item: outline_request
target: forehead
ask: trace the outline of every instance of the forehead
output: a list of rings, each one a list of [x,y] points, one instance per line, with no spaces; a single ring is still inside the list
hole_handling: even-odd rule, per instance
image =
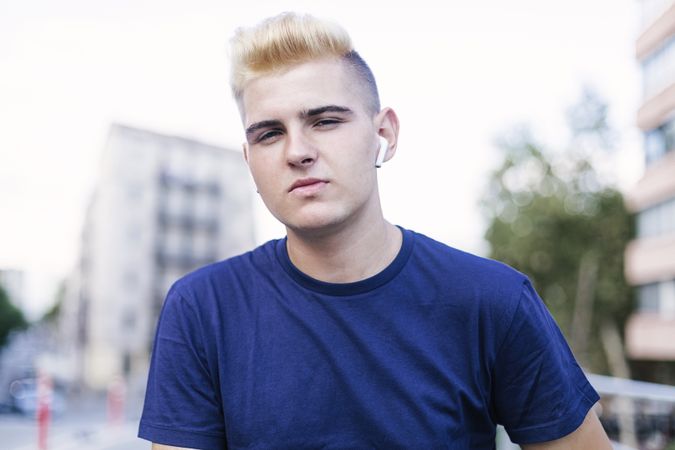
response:
[[[335,58],[311,61],[296,65],[282,71],[268,74],[255,78],[247,83],[244,88],[241,102],[244,125],[262,120],[277,119],[316,107],[331,104],[346,106],[355,111],[365,110],[365,103],[356,77],[342,60]]]

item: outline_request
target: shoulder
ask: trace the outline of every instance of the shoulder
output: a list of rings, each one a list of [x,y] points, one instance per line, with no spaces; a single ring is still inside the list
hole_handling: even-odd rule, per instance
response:
[[[169,291],[167,298],[178,297],[189,304],[197,301],[201,304],[205,303],[205,299],[229,294],[251,284],[250,282],[263,274],[271,274],[275,265],[275,248],[279,240],[271,240],[250,251],[204,266],[185,275],[174,282]]]
[[[452,305],[457,314],[470,324],[490,324],[479,328],[482,333],[494,333],[490,342],[497,342],[504,339],[520,306],[523,298],[531,288],[528,278],[517,270],[503,263],[459,250],[418,233],[414,233],[415,242],[405,282],[416,293],[422,292],[426,301],[440,305]]]
[[[413,266],[425,272],[444,279],[453,286],[462,287],[474,290],[478,288],[483,293],[491,292],[500,293],[507,291],[515,291],[516,295],[521,295],[524,285],[528,282],[528,278],[523,274],[515,269],[501,262],[469,253],[450,246],[419,233],[413,232],[415,237],[415,248],[413,254]]]

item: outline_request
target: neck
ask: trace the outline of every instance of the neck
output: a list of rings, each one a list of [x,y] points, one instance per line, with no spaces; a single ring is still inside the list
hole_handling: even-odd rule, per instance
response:
[[[304,273],[318,280],[335,283],[346,283],[366,279],[380,272],[390,264],[399,252],[402,242],[402,235],[399,229],[379,215],[379,220],[364,221],[360,226],[356,225],[326,233],[304,233],[288,229],[287,249],[289,257],[295,266]]]

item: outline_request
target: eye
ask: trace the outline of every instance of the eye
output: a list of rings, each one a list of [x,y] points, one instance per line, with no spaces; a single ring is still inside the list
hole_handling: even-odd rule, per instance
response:
[[[341,124],[341,120],[333,118],[322,118],[324,119],[317,120],[314,124],[315,127],[320,128],[331,128],[337,126],[340,122]]]
[[[266,144],[271,143],[277,140],[278,137],[282,135],[282,131],[274,129],[273,130],[269,130],[264,132],[260,134],[256,140],[256,143],[262,143]]]

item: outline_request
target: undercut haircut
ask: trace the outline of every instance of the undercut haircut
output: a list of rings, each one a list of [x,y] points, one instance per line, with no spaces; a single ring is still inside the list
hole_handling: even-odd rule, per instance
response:
[[[368,109],[373,115],[380,111],[379,95],[374,75],[365,61],[354,49],[348,33],[340,26],[334,23],[317,19],[309,15],[303,15],[287,12],[267,19],[253,28],[239,28],[231,40],[231,86],[233,95],[242,111],[242,98],[245,85],[255,78],[288,69],[296,65],[314,60],[333,57],[342,60],[362,84],[365,94],[368,98],[364,99]]]

